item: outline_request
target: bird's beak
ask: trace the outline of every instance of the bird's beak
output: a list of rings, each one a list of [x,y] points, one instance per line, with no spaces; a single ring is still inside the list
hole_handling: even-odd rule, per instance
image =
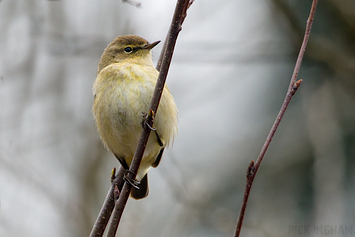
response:
[[[151,49],[155,47],[155,46],[161,42],[162,41],[158,41],[154,42],[150,44],[145,45],[142,49]]]

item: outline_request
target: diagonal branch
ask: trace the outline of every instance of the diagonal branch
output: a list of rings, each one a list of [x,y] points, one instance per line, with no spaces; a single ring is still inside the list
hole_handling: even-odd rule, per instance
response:
[[[181,11],[181,15],[180,15],[177,23],[181,26],[177,29],[174,30],[178,30],[177,34],[181,31],[181,27],[186,17],[187,13],[187,9],[191,6],[194,1],[195,0],[189,0],[187,4],[186,2],[182,7],[184,7],[179,11]],[[168,39],[172,36],[171,31],[173,27],[171,26],[168,33],[163,45],[162,49],[157,65],[156,69],[159,71],[161,70],[162,63],[166,50],[167,45],[168,43]],[[176,8],[175,12],[176,14],[176,10],[177,10]],[[175,48],[175,43],[174,46]],[[173,22],[172,23],[173,25]]]
[[[304,38],[300,50],[290,82],[289,88],[282,106],[276,119],[269,133],[258,157],[255,163],[252,160],[248,168],[247,175],[247,181],[243,200],[237,223],[236,229],[234,237],[239,237],[249,196],[250,192],[255,176],[268,148],[273,137],[276,131],[287,108],[290,101],[302,82],[302,80],[296,81],[301,65],[310,34],[311,28],[313,21],[318,0],[313,0],[309,17],[307,23]]]
[[[141,134],[136,152],[135,153],[130,168],[130,172],[127,173],[127,178],[133,180],[135,179],[145,148],[151,130],[148,126],[153,127],[154,115],[156,114],[165,83],[177,38],[182,26],[183,20],[185,18],[188,7],[192,2],[189,0],[178,0],[166,42],[165,48],[163,48],[164,52],[162,57],[161,66],[158,66],[160,73],[155,88],[149,111],[146,118],[146,123]],[[121,192],[117,201],[116,201],[111,223],[108,232],[108,237],[115,237],[119,223],[131,191],[132,187],[128,182],[125,182]]]
[[[123,178],[124,170],[122,166],[121,166],[119,170],[117,176],[115,173],[115,168],[112,174],[111,180],[111,186],[108,192],[104,202],[97,218],[94,225],[89,237],[102,237],[106,228],[107,224],[109,220],[115,205],[115,201],[116,199],[114,193],[115,189],[121,190],[123,186]]]

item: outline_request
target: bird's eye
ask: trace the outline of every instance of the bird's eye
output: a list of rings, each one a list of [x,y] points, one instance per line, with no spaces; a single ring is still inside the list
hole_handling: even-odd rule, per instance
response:
[[[133,51],[132,47],[127,47],[123,49],[125,50],[124,51],[127,53],[131,53]]]

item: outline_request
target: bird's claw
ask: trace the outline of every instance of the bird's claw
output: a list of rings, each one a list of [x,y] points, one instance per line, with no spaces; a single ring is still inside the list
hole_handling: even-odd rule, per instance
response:
[[[129,170],[125,170],[123,180],[128,183],[133,187],[137,189],[139,189],[139,184],[141,183],[137,180],[133,179],[129,177],[128,178],[128,173],[133,173],[133,172]]]

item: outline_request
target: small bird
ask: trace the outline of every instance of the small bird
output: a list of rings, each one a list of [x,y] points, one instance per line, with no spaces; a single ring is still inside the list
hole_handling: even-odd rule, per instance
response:
[[[111,42],[104,51],[98,65],[97,76],[93,86],[93,91],[94,99],[92,111],[100,137],[105,147],[111,151],[121,164],[126,171],[128,170],[136,150],[142,129],[143,115],[148,112],[153,93],[159,73],[155,68],[152,61],[151,49],[157,45],[160,41],[149,44],[147,40],[135,35],[125,35],[118,37]],[[173,98],[169,91],[167,85],[165,85],[157,112],[154,119],[154,133],[151,133],[136,177],[137,181],[137,185],[132,189],[131,196],[136,199],[140,199],[146,197],[149,193],[147,173],[150,167],[157,167],[161,159],[165,147],[171,143],[177,131],[177,109]]]

